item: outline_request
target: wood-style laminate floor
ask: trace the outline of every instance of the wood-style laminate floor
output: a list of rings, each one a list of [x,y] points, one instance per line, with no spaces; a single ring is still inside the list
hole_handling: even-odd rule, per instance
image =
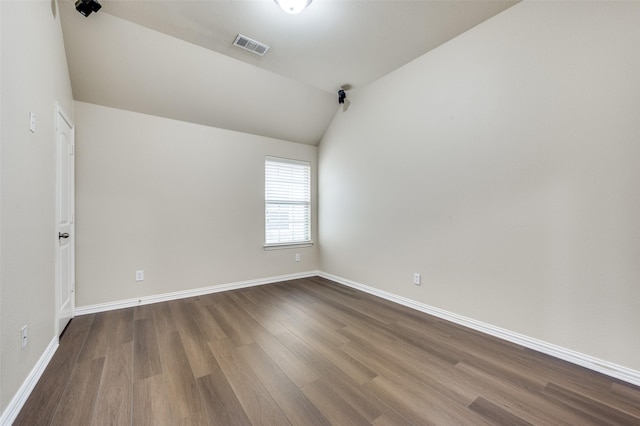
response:
[[[489,424],[512,425],[640,425],[640,388],[409,309],[321,278],[311,278],[77,317],[71,323],[60,342],[60,346],[14,424],[19,425],[330,425],[485,425]]]

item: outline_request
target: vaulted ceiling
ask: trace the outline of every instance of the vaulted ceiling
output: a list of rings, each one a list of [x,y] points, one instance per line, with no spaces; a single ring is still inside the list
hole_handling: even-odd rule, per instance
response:
[[[287,15],[271,0],[101,0],[102,9],[86,18],[76,12],[73,0],[61,0],[60,12],[73,92],[76,100],[237,131],[315,145],[319,142],[338,108],[337,90],[347,84],[353,91],[363,87],[513,5],[517,1],[461,0],[315,0],[299,15]],[[262,57],[232,45],[239,33],[268,45],[270,50]]]

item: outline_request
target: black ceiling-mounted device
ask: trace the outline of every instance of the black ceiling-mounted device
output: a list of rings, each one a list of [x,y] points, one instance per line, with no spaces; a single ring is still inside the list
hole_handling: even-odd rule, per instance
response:
[[[339,104],[344,104],[345,98],[346,98],[346,94],[345,90],[341,89],[339,90],[338,91],[338,100]]]
[[[102,7],[100,3],[96,0],[76,0],[75,7],[78,12],[87,18],[92,12],[97,12]]]

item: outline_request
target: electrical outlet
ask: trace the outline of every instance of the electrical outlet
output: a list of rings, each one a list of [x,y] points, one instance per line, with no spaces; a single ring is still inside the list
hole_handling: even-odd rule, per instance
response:
[[[136,282],[140,282],[144,280],[144,271],[142,270],[137,270],[135,273],[135,280]]]
[[[421,284],[421,275],[418,273],[414,273],[413,276],[413,284],[420,286]]]
[[[21,349],[24,349],[26,346],[28,342],[28,329],[27,325],[24,325],[21,330]]]
[[[297,253],[295,255],[295,261],[298,262],[299,262],[301,258],[300,259],[300,255],[301,254]]]

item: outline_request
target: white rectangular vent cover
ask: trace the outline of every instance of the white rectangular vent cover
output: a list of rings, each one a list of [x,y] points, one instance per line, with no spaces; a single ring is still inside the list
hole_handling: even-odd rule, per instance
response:
[[[269,50],[269,46],[247,37],[243,35],[239,34],[236,38],[233,44],[236,46],[240,47],[253,53],[262,56]]]

